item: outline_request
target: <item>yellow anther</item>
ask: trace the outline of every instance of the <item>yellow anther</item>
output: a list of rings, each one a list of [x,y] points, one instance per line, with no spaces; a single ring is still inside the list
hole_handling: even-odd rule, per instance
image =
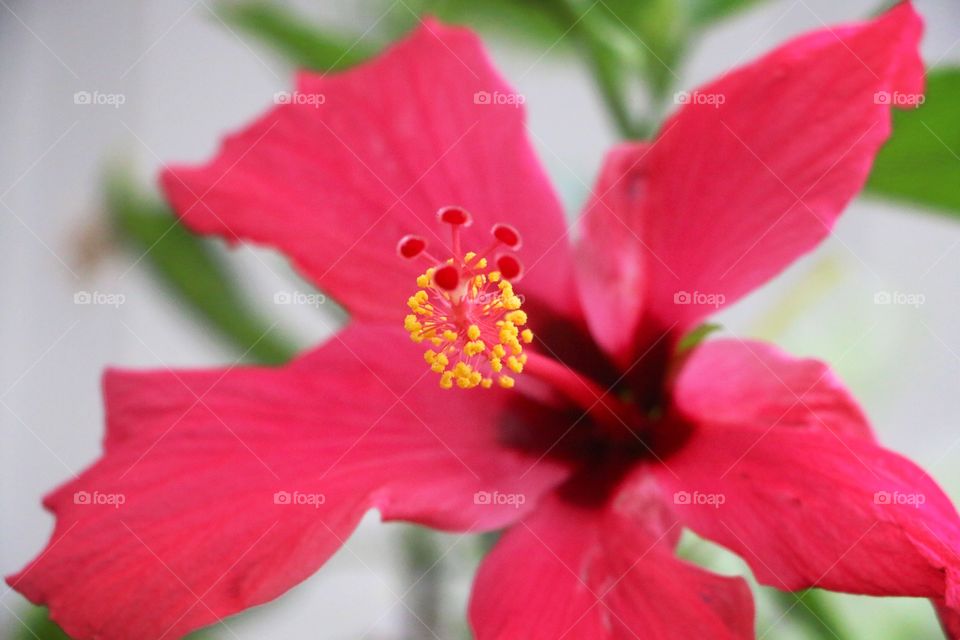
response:
[[[476,340],[467,343],[464,348],[464,352],[471,356],[475,356],[478,355],[484,351],[486,346],[482,340]]]
[[[477,254],[471,251],[466,253],[464,257],[465,259],[465,263],[469,263],[470,262],[475,258]]]
[[[499,384],[502,388],[506,388],[508,389],[514,387],[515,381],[512,377],[505,375],[501,375],[498,380]]]
[[[503,358],[506,354],[503,344],[496,344],[492,349],[492,355],[498,358]]]
[[[522,325],[526,324],[527,320],[527,315],[524,311],[517,309],[519,310],[512,311],[505,316],[506,320],[510,321],[516,325]]]
[[[499,357],[495,357],[490,359],[490,366],[493,371],[498,373],[502,370],[503,366],[501,359]]]
[[[429,364],[433,364],[437,357],[437,353],[431,349],[429,349],[424,353],[424,357],[425,361]]]
[[[514,295],[507,297],[503,300],[503,304],[505,308],[512,310],[518,310],[522,305],[522,300],[517,296]]]
[[[409,332],[422,330],[422,324],[418,320],[416,316],[412,314],[408,314],[405,318],[404,323],[404,328]]]
[[[486,268],[488,264],[488,262],[486,258],[482,258],[477,262],[476,266],[477,268],[482,269]]]
[[[490,389],[492,386],[493,382],[492,378],[483,378],[481,381],[480,385],[485,389]]]
[[[468,328],[467,335],[470,340],[476,340],[481,336],[481,331],[479,327],[475,324],[471,324]]]
[[[491,272],[487,275],[488,279],[491,283],[496,283],[500,281],[501,279],[501,275],[499,272],[495,271]]]
[[[430,285],[431,278],[427,274],[423,274],[417,277],[416,282],[419,287],[425,288]]]
[[[513,372],[517,373],[521,373],[523,369],[523,363],[515,356],[511,355],[507,360],[507,365]]]
[[[445,340],[449,342],[453,342],[457,340],[458,334],[453,331],[448,329],[443,332],[442,336]]]
[[[529,344],[533,342],[534,336],[533,332],[529,329],[524,329],[520,334],[522,339],[524,343]]]
[[[515,325],[511,321],[507,321],[500,324],[499,336],[501,343],[510,344],[515,341],[518,335],[518,331]]]
[[[443,373],[449,363],[449,359],[446,355],[441,353],[436,356],[431,364],[431,369],[436,373]]]
[[[446,389],[452,388],[454,375],[452,371],[445,371],[441,376],[439,384],[441,388]]]

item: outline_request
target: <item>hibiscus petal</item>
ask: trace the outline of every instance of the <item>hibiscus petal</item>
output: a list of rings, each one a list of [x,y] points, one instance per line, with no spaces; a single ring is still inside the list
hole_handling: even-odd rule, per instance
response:
[[[740,425],[705,423],[696,425],[691,436],[657,473],[663,487],[674,494],[677,515],[694,531],[735,551],[748,562],[760,582],[788,591],[814,587],[861,594],[928,597],[943,600],[954,611],[960,603],[960,519],[947,497],[925,473],[909,461],[860,437],[812,426],[808,428],[781,427],[757,420]]]
[[[922,91],[923,69],[917,48],[923,24],[909,3],[904,3],[871,22],[803,36],[697,90],[683,107],[665,123],[654,143],[622,146],[611,153],[586,214],[586,243],[599,236],[606,242],[602,253],[595,253],[581,271],[598,269],[619,279],[586,278],[580,287],[587,316],[599,342],[611,350],[636,342],[637,327],[647,321],[655,331],[677,325],[678,332],[691,328],[697,321],[767,281],[827,236],[840,213],[864,184],[877,151],[891,132],[891,103]],[[618,299],[622,290],[645,299],[644,321],[638,320],[639,304]],[[628,268],[623,263],[638,256],[641,264]]]
[[[643,180],[631,180],[628,188],[619,184],[650,148],[646,143],[623,143],[609,151],[582,218],[582,237],[576,246],[577,280],[585,317],[595,339],[608,353],[620,356],[632,348],[641,318],[646,296],[646,285],[644,261],[649,252],[644,252],[643,239],[628,222],[631,214],[645,196]]]
[[[301,73],[296,94],[247,128],[227,138],[213,161],[196,168],[175,167],[162,175],[163,189],[188,226],[199,232],[270,245],[285,253],[315,285],[325,290],[360,318],[396,321],[423,265],[401,261],[394,249],[402,236],[413,233],[426,237],[436,258],[445,259],[449,253],[449,229],[436,221],[437,209],[453,204],[471,211],[474,224],[463,233],[463,250],[487,248],[493,223],[508,222],[522,232],[524,243],[520,255],[527,266],[522,292],[565,310],[576,301],[569,295],[572,269],[562,209],[527,139],[522,98],[497,74],[477,37],[465,29],[449,28],[431,21],[375,60],[346,73],[333,75]]]
[[[75,639],[173,638],[279,595],[314,572],[343,543],[365,511],[376,507],[385,519],[405,519],[453,530],[500,528],[522,516],[541,493],[561,480],[564,472],[548,460],[537,464],[500,444],[500,427],[514,398],[507,392],[443,393],[417,363],[419,351],[400,330],[350,328],[317,351],[282,369],[241,368],[198,372],[108,373],[105,383],[109,430],[105,454],[94,466],[47,497],[46,504],[57,516],[56,531],[44,552],[8,583],[33,601],[49,606],[54,619]],[[498,492],[525,496],[509,504],[476,498],[476,492]]]
[[[828,430],[839,434],[873,439],[871,427],[861,408],[836,375],[825,363],[814,359],[797,359],[766,343],[733,339],[710,340],[700,345],[687,357],[673,385],[673,401],[676,409],[694,423],[703,422],[736,426],[743,424],[763,424],[781,427],[805,427]]]
[[[585,508],[556,497],[543,501],[536,511],[509,530],[484,561],[476,577],[469,614],[477,640],[553,639],[586,640],[650,638],[684,640],[694,637],[741,639],[753,638],[753,604],[749,588],[742,579],[717,576],[673,557],[672,549],[680,528],[666,526],[655,514],[662,510],[660,499],[633,486],[630,509],[643,514],[642,519],[633,518],[621,508]],[[657,501],[650,504],[635,504],[636,499]]]
[[[960,611],[949,608],[941,602],[935,601],[934,606],[940,620],[941,626],[947,639],[950,640],[956,640],[960,639]]]

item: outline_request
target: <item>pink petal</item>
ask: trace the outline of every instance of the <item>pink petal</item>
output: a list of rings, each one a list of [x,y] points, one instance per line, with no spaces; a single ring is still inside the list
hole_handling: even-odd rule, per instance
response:
[[[725,424],[736,427],[745,424],[773,425],[783,427],[825,429],[839,434],[873,439],[871,427],[860,406],[829,367],[819,360],[794,358],[773,346],[762,342],[727,339],[704,342],[685,361],[673,385],[673,401],[677,410],[695,423]]]
[[[940,620],[941,626],[944,632],[945,636],[948,640],[960,640],[960,613],[955,609],[948,608],[944,603],[935,601],[934,605]]]
[[[161,176],[164,190],[187,224],[197,231],[270,245],[285,253],[315,285],[327,291],[359,318],[397,321],[424,265],[399,259],[394,248],[403,235],[422,234],[437,259],[449,257],[449,229],[435,220],[438,209],[452,204],[471,211],[475,223],[463,233],[463,250],[483,250],[490,244],[492,224],[507,221],[522,233],[526,277],[518,291],[565,310],[575,304],[570,292],[572,269],[561,207],[528,141],[521,97],[497,74],[479,40],[469,31],[429,22],[378,58],[347,73],[332,75],[301,73],[296,93],[304,103],[278,105],[246,129],[227,137],[215,159],[200,167],[176,167]]]
[[[918,50],[922,21],[908,2],[872,21],[803,36],[695,91],[693,99],[723,104],[687,104],[665,123],[653,144],[620,147],[611,153],[587,212],[586,243],[599,236],[605,243],[602,251],[592,251],[582,271],[600,269],[609,279],[585,275],[580,288],[590,322],[599,342],[611,350],[635,343],[641,305],[618,299],[623,291],[644,300],[644,321],[655,330],[686,329],[770,279],[826,237],[840,213],[863,186],[878,149],[890,134],[891,103],[874,100],[878,92],[916,95],[922,91],[923,69]]]
[[[344,542],[366,510],[377,508],[385,519],[403,519],[455,530],[499,528],[523,516],[541,493],[561,480],[564,472],[548,460],[537,464],[500,444],[500,426],[514,397],[507,392],[443,393],[417,360],[419,351],[398,329],[350,328],[317,351],[282,369],[241,368],[198,372],[108,373],[105,383],[109,430],[105,454],[94,466],[50,495],[45,505],[57,515],[56,531],[46,549],[8,583],[34,602],[45,604],[72,638],[83,639],[172,638],[277,596],[312,574]],[[509,503],[476,498],[477,491],[524,496]]]
[[[788,591],[813,587],[863,594],[942,598],[955,611],[960,603],[960,519],[947,497],[924,472],[904,458],[879,447],[861,436],[809,425],[805,428],[772,424],[750,415],[749,407],[741,425],[706,422],[695,425],[692,435],[657,473],[663,487],[674,494],[677,515],[694,531],[735,551],[748,562],[760,582]]]
[[[641,490],[632,494],[626,504],[614,502],[615,508],[586,508],[554,496],[508,532],[482,564],[475,581],[469,614],[477,640],[552,639],[587,640],[649,638],[685,640],[695,637],[723,639],[753,639],[753,606],[750,590],[742,579],[717,576],[673,557],[672,550],[680,528],[667,525],[659,497]]]
[[[646,194],[644,180],[627,179],[633,188],[622,188],[621,184],[637,163],[650,150],[650,145],[643,143],[624,143],[609,151],[582,218],[582,237],[576,248],[578,284],[588,325],[597,342],[610,354],[628,354],[633,347],[645,302],[647,285],[645,260],[650,251],[644,251],[642,236],[630,225],[634,221],[631,214],[640,206]]]

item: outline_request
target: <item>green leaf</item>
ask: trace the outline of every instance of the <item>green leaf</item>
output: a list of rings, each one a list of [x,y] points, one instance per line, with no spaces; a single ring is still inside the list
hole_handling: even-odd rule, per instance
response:
[[[711,334],[723,328],[722,325],[715,323],[703,323],[686,334],[680,341],[677,347],[677,352],[682,354],[692,349],[697,346],[702,342]]]
[[[324,72],[344,69],[360,63],[372,56],[377,49],[359,37],[336,34],[309,23],[302,15],[274,4],[260,1],[218,4],[216,10],[218,16],[228,25],[253,36],[274,49],[297,66]]]
[[[956,112],[960,103],[960,68],[944,68],[929,72],[925,102],[918,109],[894,111],[893,135],[877,157],[867,188],[872,193],[934,208],[955,216],[960,216],[960,120]]]
[[[49,619],[48,610],[44,607],[35,606],[30,608],[26,614],[20,616],[21,622],[16,622],[17,629],[12,636],[12,640],[72,640],[56,623]],[[213,636],[206,630],[201,630],[186,636],[186,640],[210,640]]]
[[[294,347],[272,334],[270,325],[254,312],[234,283],[233,279],[209,240],[201,239],[187,230],[160,199],[141,193],[127,176],[112,173],[107,180],[106,194],[108,213],[120,237],[155,273],[185,305],[213,327],[250,360],[265,364],[279,364],[289,361],[295,353]]]
[[[661,100],[668,94],[676,81],[689,33],[688,26],[688,8],[685,3],[674,0],[607,0],[600,5],[603,10],[599,13],[607,18],[608,23],[621,32],[621,46],[629,45],[633,51],[623,61],[628,62],[632,59],[639,59],[648,88],[655,99]]]
[[[783,610],[785,615],[805,629],[808,638],[823,640],[843,640],[847,637],[846,630],[835,610],[831,605],[829,599],[829,592],[817,589],[811,589],[795,592],[787,592],[774,589],[768,589]]]
[[[737,13],[767,0],[697,0],[694,4],[691,18],[693,23],[697,26],[704,26],[731,16]]]
[[[418,23],[418,16],[430,15],[446,22],[466,24],[485,30],[497,31],[520,44],[536,45],[540,51],[547,47],[563,49],[573,44],[573,40],[564,37],[571,27],[575,18],[571,19],[567,12],[558,9],[558,0],[527,0],[520,2],[513,0],[406,0],[406,8],[397,12],[392,24],[396,33],[405,32]]]
[[[20,616],[21,622],[16,623],[17,629],[12,640],[71,640],[54,622],[49,619],[47,608],[41,607],[33,607],[25,614]]]

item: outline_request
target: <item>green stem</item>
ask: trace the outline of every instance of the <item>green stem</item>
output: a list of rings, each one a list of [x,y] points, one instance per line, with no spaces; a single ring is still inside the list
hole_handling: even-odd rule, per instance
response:
[[[846,634],[841,623],[821,590],[812,589],[799,592],[774,591],[774,598],[784,610],[786,616],[804,628],[812,638],[823,640],[845,640]]]
[[[405,558],[405,569],[408,584],[412,585],[408,594],[410,618],[408,625],[411,638],[429,637],[431,635],[443,636],[441,627],[443,623],[442,612],[442,589],[444,574],[441,560],[443,556],[439,546],[436,534],[427,529],[415,526],[404,529],[402,537],[402,546]]]
[[[591,70],[593,80],[620,137],[626,139],[635,139],[641,137],[644,132],[644,127],[640,125],[631,110],[625,85],[623,81],[624,69],[619,53],[608,43],[608,35],[592,15],[592,11],[600,10],[594,8],[585,11],[579,7],[574,0],[555,0],[548,6],[554,18],[577,38],[578,44]]]
[[[627,95],[618,70],[618,65],[610,60],[609,56],[604,54],[596,43],[588,41],[584,44],[587,50],[588,60],[593,72],[592,76],[609,114],[615,125],[621,138],[630,139],[637,139],[643,136],[643,128],[635,121],[630,109]]]

